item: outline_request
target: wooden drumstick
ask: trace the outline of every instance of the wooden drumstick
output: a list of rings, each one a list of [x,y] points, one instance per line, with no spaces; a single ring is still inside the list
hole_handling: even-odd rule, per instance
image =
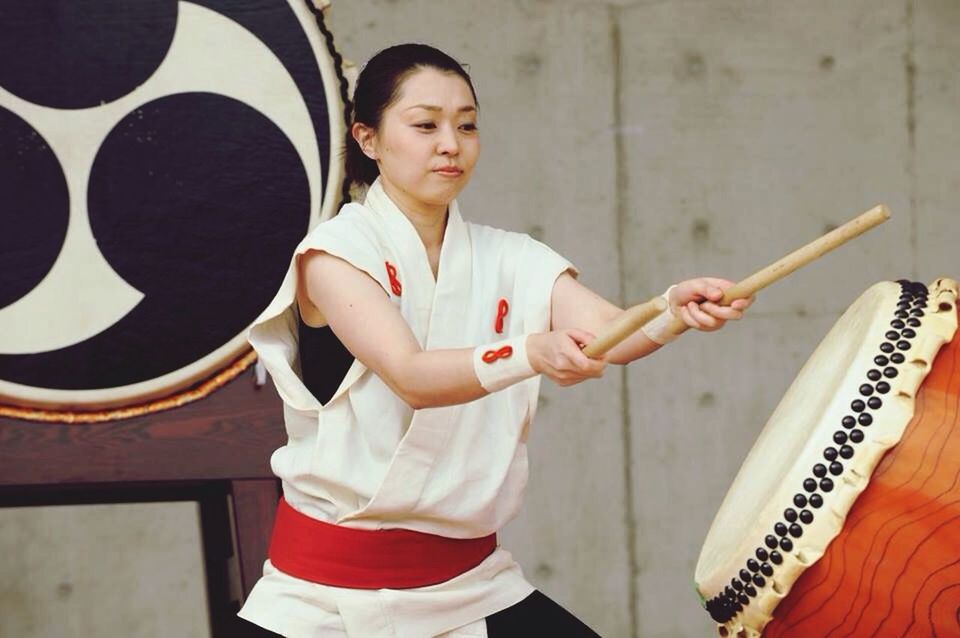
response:
[[[885,205],[880,204],[759,271],[726,289],[720,305],[728,305],[735,299],[747,298],[828,252],[889,219],[890,211]]]
[[[891,215],[886,205],[880,204],[759,271],[726,289],[719,305],[728,305],[737,299],[747,298],[828,252],[887,220]],[[627,310],[624,314],[643,309],[642,321],[623,322],[620,318],[608,324],[597,338],[583,352],[592,358],[603,355],[655,316],[657,312],[650,313],[655,299]],[[681,318],[674,318],[671,328],[678,334],[688,328]]]

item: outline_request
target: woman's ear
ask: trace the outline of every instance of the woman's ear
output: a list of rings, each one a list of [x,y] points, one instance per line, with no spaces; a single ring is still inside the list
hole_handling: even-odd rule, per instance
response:
[[[352,125],[351,130],[351,134],[358,144],[361,150],[366,156],[372,160],[377,161],[378,157],[374,144],[376,133],[374,129],[362,123],[358,122]]]

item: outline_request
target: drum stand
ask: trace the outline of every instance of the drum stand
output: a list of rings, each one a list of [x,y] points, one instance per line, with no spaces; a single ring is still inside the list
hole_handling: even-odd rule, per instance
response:
[[[286,442],[280,400],[271,387],[255,388],[252,368],[204,399],[170,411],[101,424],[51,424],[0,418],[0,507],[77,504],[176,501],[197,501],[199,509],[211,638],[241,637],[245,632],[235,614],[262,571],[280,485],[269,469],[269,454]]]

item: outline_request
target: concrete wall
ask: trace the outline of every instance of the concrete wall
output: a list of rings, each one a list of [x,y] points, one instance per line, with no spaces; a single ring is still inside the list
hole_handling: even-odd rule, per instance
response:
[[[4,558],[0,570],[0,636],[7,638],[155,638],[165,636],[204,638],[209,635],[197,506],[191,503],[154,503],[144,504],[63,506],[0,509],[0,549]]]
[[[712,625],[692,592],[693,567],[716,508],[759,430],[799,368],[837,316],[866,286],[883,279],[960,276],[953,200],[960,191],[960,4],[953,0],[744,1],[724,0],[625,1],[521,0],[339,0],[332,9],[332,27],[343,54],[359,62],[387,44],[408,40],[434,43],[468,64],[480,94],[483,156],[474,181],[462,198],[464,214],[474,220],[532,233],[574,261],[582,271],[581,280],[613,300],[640,301],[682,278],[703,274],[740,278],[878,202],[889,204],[895,217],[884,226],[763,293],[747,321],[714,335],[689,334],[648,360],[608,372],[605,379],[564,390],[546,383],[532,439],[532,474],[525,510],[502,536],[534,583],[608,637],[710,636]],[[0,510],[3,553],[31,538],[32,524]],[[197,550],[187,543],[153,559],[171,573],[189,569]],[[53,580],[14,603],[49,609]],[[134,536],[140,515],[130,515],[130,537],[115,542],[132,556],[146,552]],[[198,635],[187,618],[171,622],[168,635]],[[171,505],[169,517],[195,527],[195,513]],[[13,636],[56,635],[21,624]],[[123,623],[112,635],[146,635]],[[8,603],[0,590],[0,619],[7,618]]]

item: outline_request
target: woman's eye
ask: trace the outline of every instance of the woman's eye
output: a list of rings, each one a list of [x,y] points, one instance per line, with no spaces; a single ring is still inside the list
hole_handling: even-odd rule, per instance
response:
[[[478,130],[477,124],[475,123],[465,123],[461,125],[461,129],[467,131],[474,131]]]
[[[431,122],[421,122],[423,123],[418,123],[414,125],[417,129],[418,128],[425,130],[431,130],[436,128],[435,123]]]

